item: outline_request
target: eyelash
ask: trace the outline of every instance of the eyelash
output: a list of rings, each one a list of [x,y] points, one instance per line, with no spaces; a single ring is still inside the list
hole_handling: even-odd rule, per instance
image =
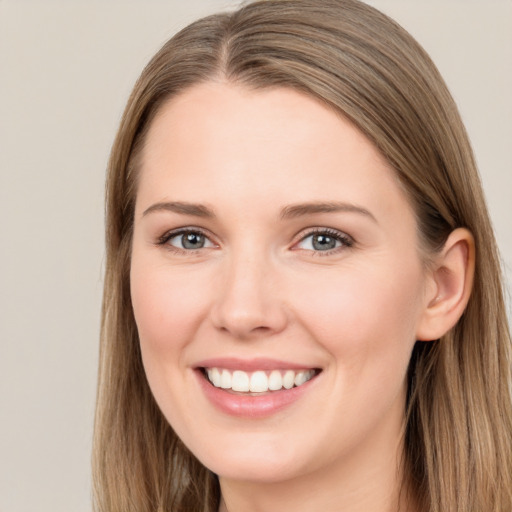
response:
[[[194,249],[182,249],[178,247],[172,245],[168,243],[171,239],[187,234],[199,235],[204,237],[210,241],[211,236],[204,231],[198,228],[192,227],[188,228],[184,227],[177,230],[166,232],[162,236],[158,238],[156,245],[161,246],[166,246],[165,248],[170,251],[175,253],[180,254],[192,255],[197,253],[204,248]]]
[[[314,228],[301,235],[298,241],[294,243],[294,246],[306,240],[306,239],[315,235],[324,235],[335,240],[336,242],[340,242],[340,246],[335,248],[321,251],[322,250],[296,249],[297,250],[305,250],[309,252],[314,256],[328,256],[339,252],[340,251],[353,247],[355,242],[353,238],[343,232],[330,228]]]
[[[298,248],[293,250],[305,250],[315,256],[326,256],[331,255],[340,251],[354,246],[354,239],[348,235],[340,231],[329,228],[314,228],[300,235],[300,238],[292,244],[295,246],[309,238],[315,235],[325,235],[330,238],[333,238],[336,242],[340,242],[341,246],[323,251],[317,250],[302,249]],[[172,245],[168,243],[171,239],[187,234],[191,234],[203,236],[208,239],[212,244],[210,235],[204,231],[198,228],[181,228],[178,230],[167,232],[157,239],[156,245],[161,246],[166,246],[166,249],[179,254],[193,255],[205,248],[193,249],[183,249]]]

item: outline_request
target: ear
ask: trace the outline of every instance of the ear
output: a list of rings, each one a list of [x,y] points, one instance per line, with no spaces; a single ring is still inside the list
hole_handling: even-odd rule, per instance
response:
[[[422,341],[429,341],[438,339],[449,331],[457,322],[462,315],[470,297],[473,281],[475,261],[475,250],[474,239],[470,231],[464,228],[457,228],[450,234],[443,248],[434,258],[434,264],[429,271],[424,310],[417,327],[416,339]]]

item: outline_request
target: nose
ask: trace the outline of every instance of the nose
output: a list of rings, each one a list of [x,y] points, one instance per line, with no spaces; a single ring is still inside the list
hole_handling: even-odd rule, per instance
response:
[[[215,328],[228,333],[239,339],[248,339],[276,334],[284,330],[288,321],[288,316],[277,276],[279,272],[270,262],[262,257],[254,255],[248,256],[242,256],[226,261],[219,278],[216,282],[218,288],[215,292],[215,298],[211,313],[211,318]]]

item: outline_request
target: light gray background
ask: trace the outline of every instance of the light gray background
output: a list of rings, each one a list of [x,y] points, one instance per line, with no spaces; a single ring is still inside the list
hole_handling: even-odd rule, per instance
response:
[[[90,455],[95,387],[103,256],[103,181],[108,152],[129,91],[144,64],[172,33],[200,15],[239,4],[231,0],[103,1],[0,0],[0,314],[0,512],[84,512],[90,510]],[[369,2],[398,20],[425,46],[445,77],[459,105],[474,146],[508,276],[512,267],[512,94],[512,0],[374,0]]]

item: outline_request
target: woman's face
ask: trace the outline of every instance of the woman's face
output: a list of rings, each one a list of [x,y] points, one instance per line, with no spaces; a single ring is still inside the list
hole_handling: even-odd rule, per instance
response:
[[[403,422],[407,367],[426,299],[427,278],[421,261],[414,215],[392,171],[373,145],[351,124],[315,100],[291,89],[252,90],[228,84],[208,83],[192,87],[163,106],[151,126],[143,152],[136,205],[131,271],[131,293],[147,378],[158,405],[174,430],[200,461],[223,478],[275,482],[326,470],[344,470],[366,460],[377,466],[396,451]]]

